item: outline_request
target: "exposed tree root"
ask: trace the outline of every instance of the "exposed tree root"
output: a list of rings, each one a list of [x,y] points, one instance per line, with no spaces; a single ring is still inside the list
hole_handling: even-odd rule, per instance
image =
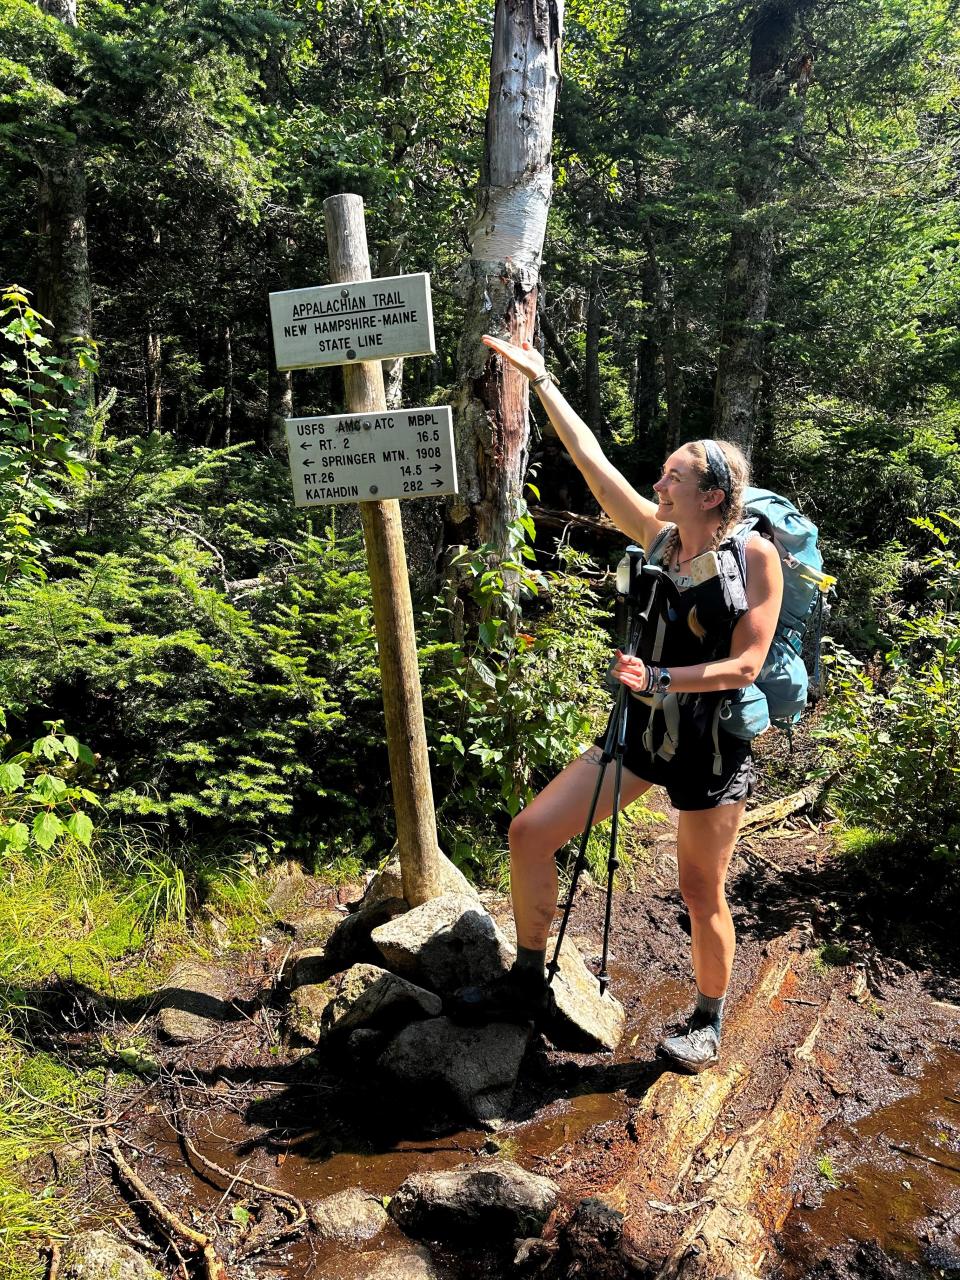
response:
[[[142,1199],[162,1226],[183,1240],[194,1250],[199,1250],[202,1256],[206,1280],[229,1280],[229,1275],[209,1236],[190,1227],[162,1203],[157,1196],[130,1166],[119,1150],[116,1133],[111,1126],[105,1126],[105,1146],[122,1178]]]
[[[624,1268],[648,1274],[655,1268],[660,1280],[716,1280],[755,1280],[793,1201],[791,1179],[798,1164],[812,1148],[827,1118],[815,1102],[819,1071],[815,1047],[824,1025],[837,1013],[848,994],[834,991],[825,1005],[797,994],[807,963],[797,946],[799,935],[792,933],[775,940],[755,988],[726,1021],[723,1056],[718,1067],[695,1078],[668,1072],[655,1081],[630,1119],[636,1143],[636,1162],[611,1185],[597,1189],[605,1205],[624,1214],[623,1237],[617,1248]],[[747,1128],[732,1133],[730,1120],[759,1069],[783,1074],[765,1113]],[[662,1249],[664,1214],[688,1224],[675,1248],[665,1258]],[[785,1018],[796,1050],[785,1052],[782,1045]]]
[[[816,1075],[815,1041],[825,1022],[836,1015],[846,995],[835,992],[806,1040],[789,1064],[789,1074],[767,1114],[750,1133],[742,1135],[707,1188],[714,1206],[689,1228],[658,1274],[658,1280],[754,1280],[762,1274],[763,1264],[773,1248],[772,1239],[793,1207],[794,1192],[790,1182],[797,1166],[812,1150],[827,1118],[813,1101],[812,1076]]]

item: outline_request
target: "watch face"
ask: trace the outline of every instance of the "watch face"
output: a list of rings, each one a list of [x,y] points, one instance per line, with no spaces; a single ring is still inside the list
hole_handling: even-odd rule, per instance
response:
[[[665,691],[669,689],[671,682],[671,675],[669,671],[665,669],[661,671],[658,683],[659,690]]]

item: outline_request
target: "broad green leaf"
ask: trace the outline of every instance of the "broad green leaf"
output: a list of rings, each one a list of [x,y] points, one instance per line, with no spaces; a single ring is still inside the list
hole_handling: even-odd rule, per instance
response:
[[[25,775],[23,770],[19,765],[12,763],[0,764],[0,787],[7,795],[23,787],[25,782]]]
[[[49,850],[63,833],[64,828],[62,822],[54,813],[44,812],[35,817],[32,827],[34,839],[39,847],[44,850]]]

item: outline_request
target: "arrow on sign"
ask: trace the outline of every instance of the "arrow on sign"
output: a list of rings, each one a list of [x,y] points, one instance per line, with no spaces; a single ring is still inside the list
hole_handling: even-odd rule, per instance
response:
[[[438,471],[442,470],[441,464],[432,464],[430,468],[431,470]]]
[[[312,445],[308,442],[304,442],[300,444],[301,450],[309,449]]]
[[[438,478],[433,481],[432,483],[434,487],[443,487],[443,480]]]

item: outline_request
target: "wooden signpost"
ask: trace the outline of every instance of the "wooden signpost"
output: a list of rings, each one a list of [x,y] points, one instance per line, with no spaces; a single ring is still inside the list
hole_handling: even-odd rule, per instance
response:
[[[383,691],[388,749],[404,897],[413,907],[441,894],[440,865],[408,573],[397,498],[457,492],[449,409],[440,407],[387,412],[380,359],[434,351],[429,279],[425,274],[371,281],[362,198],[343,194],[324,201],[331,285],[270,295],[274,340],[279,369],[343,364],[347,414],[287,420],[287,437],[297,505],[359,501],[370,576]]]

